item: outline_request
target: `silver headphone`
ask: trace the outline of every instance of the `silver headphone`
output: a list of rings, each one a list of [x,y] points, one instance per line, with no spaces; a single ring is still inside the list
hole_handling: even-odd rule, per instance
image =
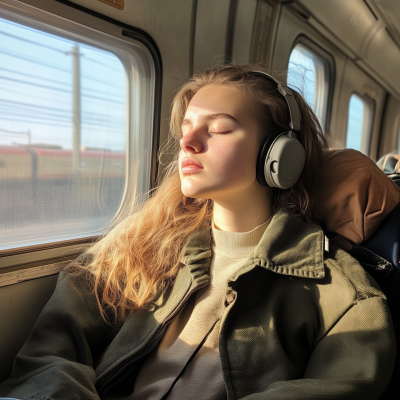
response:
[[[301,114],[297,103],[292,92],[287,86],[268,74],[261,71],[250,71],[252,75],[259,76],[274,81],[280,94],[284,97],[287,103],[290,115],[289,131],[285,132],[272,133],[262,146],[258,155],[256,171],[258,181],[261,185],[285,189],[292,187],[298,180],[303,169],[305,161],[305,152],[304,148],[297,138],[295,131],[300,131],[301,127]]]

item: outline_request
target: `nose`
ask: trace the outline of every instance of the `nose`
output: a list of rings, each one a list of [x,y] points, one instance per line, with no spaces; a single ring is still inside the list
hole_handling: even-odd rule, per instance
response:
[[[202,142],[201,127],[193,127],[188,133],[184,135],[180,141],[180,146],[182,150],[186,153],[188,152],[191,153],[199,153],[203,151],[204,147],[204,143]]]

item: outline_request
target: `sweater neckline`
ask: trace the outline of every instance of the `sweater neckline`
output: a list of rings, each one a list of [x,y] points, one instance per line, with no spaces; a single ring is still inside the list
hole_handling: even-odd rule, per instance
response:
[[[253,251],[259,242],[263,235],[272,217],[250,231],[246,232],[235,232],[223,231],[216,228],[213,219],[212,222],[212,230],[213,248],[217,250],[232,254],[244,254]]]

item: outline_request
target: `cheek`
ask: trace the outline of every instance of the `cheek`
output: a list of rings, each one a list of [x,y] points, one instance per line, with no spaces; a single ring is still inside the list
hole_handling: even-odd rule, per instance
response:
[[[178,160],[179,173],[180,173],[182,160],[185,158],[185,154],[183,150],[181,149],[179,153]]]
[[[237,146],[231,146],[229,151],[223,151],[221,150],[215,155],[213,169],[221,178],[231,182],[252,179],[255,174],[256,154],[241,143],[237,143]]]
[[[185,157],[185,154],[183,150],[181,149],[179,153],[178,160],[178,161],[180,164]]]

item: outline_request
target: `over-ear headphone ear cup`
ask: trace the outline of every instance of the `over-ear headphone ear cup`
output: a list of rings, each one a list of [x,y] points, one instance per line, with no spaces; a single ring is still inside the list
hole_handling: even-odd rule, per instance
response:
[[[292,134],[282,133],[272,143],[266,156],[264,164],[264,173],[267,184],[271,187],[276,187],[282,189],[287,189],[293,186],[299,179],[305,163],[305,152],[304,148],[297,138],[292,136]]]
[[[265,178],[264,168],[265,166],[265,161],[268,153],[272,144],[275,140],[282,132],[276,132],[278,133],[273,133],[269,136],[268,137],[261,148],[257,158],[256,175],[257,180],[261,185],[265,186],[269,186]]]

